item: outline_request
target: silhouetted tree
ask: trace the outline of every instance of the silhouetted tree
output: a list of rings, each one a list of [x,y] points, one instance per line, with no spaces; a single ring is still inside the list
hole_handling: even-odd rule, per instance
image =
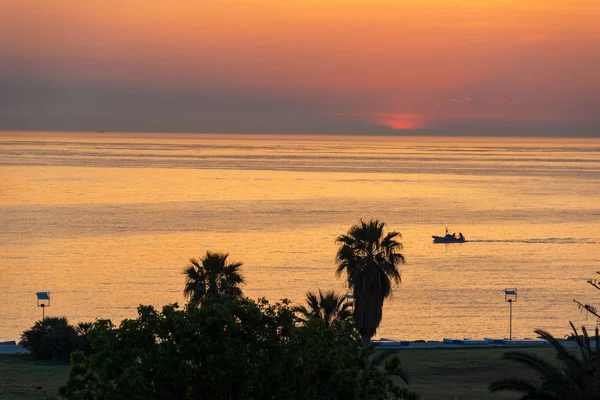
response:
[[[34,357],[41,359],[47,359],[68,361],[72,351],[78,348],[78,340],[77,333],[73,326],[69,325],[65,317],[47,317],[40,321],[36,321],[32,328],[22,333],[20,345],[29,350]]]
[[[324,296],[320,289],[318,296],[314,293],[309,291],[306,295],[306,300],[308,308],[304,306],[299,306],[293,309],[301,315],[302,321],[306,322],[307,318],[317,318],[323,320],[326,326],[330,326],[335,320],[347,322],[352,320],[352,303],[347,300],[345,295],[339,295],[332,291],[326,292]]]
[[[80,322],[73,328],[77,334],[77,348],[82,351],[86,355],[91,353],[92,349],[91,348],[89,337],[90,337],[90,333],[94,327],[94,323],[90,322]]]
[[[583,336],[579,336],[574,324],[570,323],[574,333],[573,339],[576,343],[581,353],[580,359],[574,353],[569,351],[556,339],[549,333],[543,330],[535,331],[541,338],[550,342],[557,352],[557,359],[560,365],[547,361],[532,354],[519,351],[511,351],[504,354],[503,358],[520,363],[535,370],[539,377],[540,381],[528,381],[520,378],[504,379],[493,382],[490,386],[490,391],[494,392],[501,391],[512,391],[524,394],[520,399],[561,400],[600,400],[600,339],[597,327],[595,333],[595,343],[592,347],[586,328],[582,327]]]
[[[239,285],[245,282],[239,270],[244,263],[238,262],[227,263],[228,253],[214,253],[207,251],[206,255],[199,260],[194,259],[190,259],[190,265],[183,271],[186,278],[184,290],[184,296],[188,299],[191,304],[196,305],[200,304],[201,300],[206,297],[212,302],[219,302],[222,296],[226,295],[235,297],[243,295]]]
[[[340,246],[337,253],[337,267],[336,272],[339,277],[346,270],[348,287],[353,290],[354,304],[354,321],[357,329],[365,343],[369,342],[379,326],[382,319],[382,309],[384,300],[392,294],[392,282],[398,284],[401,280],[401,275],[397,265],[404,262],[404,257],[400,252],[402,245],[396,239],[401,237],[400,233],[394,231],[384,234],[385,223],[374,220],[366,222],[362,220],[356,225],[352,226],[346,235],[339,236],[336,240]]]

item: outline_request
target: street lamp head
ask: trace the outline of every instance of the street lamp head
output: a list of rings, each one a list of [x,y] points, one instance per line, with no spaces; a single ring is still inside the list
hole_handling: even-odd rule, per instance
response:
[[[515,302],[517,302],[517,289],[515,288],[509,288],[505,289],[505,301],[510,303]]]
[[[36,292],[38,308],[39,307],[46,307],[50,306],[50,293],[48,292]]]
[[[50,306],[50,293],[48,292],[38,292],[36,293],[37,301],[37,306],[42,308],[42,320],[44,320],[45,316],[44,312],[45,308]]]

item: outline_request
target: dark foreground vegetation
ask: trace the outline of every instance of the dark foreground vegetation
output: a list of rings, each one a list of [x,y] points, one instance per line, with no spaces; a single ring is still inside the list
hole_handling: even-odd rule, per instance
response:
[[[319,318],[299,319],[291,306],[285,302],[271,305],[265,299],[257,302],[241,297],[223,297],[217,303],[206,297],[198,306],[190,304],[182,309],[170,304],[159,311],[150,306],[140,306],[138,319],[124,320],[117,328],[108,320],[98,320],[88,334],[92,350],[87,357],[80,351],[72,352],[68,381],[58,391],[60,397],[74,399],[318,399],[324,398],[339,399],[418,399],[416,395],[393,383],[392,376],[407,380],[398,358],[387,354],[374,356],[372,347],[364,345],[354,326],[342,320],[326,322]]]
[[[497,400],[519,399],[519,395],[509,392],[489,393],[490,382],[508,377],[520,377],[532,380],[537,380],[535,373],[527,367],[504,360],[502,356],[509,349],[503,348],[472,348],[470,349],[419,349],[401,350],[397,352],[403,363],[404,368],[411,378],[410,389],[418,393],[425,400],[449,399],[468,400],[484,399]],[[50,395],[56,395],[58,387],[66,383],[68,365],[34,361],[27,355],[0,355],[0,399],[39,399],[44,398],[35,387],[42,385]],[[554,360],[556,354],[551,347],[521,349],[525,352],[531,353],[548,360]],[[400,378],[397,383],[404,384]]]
[[[332,292],[307,292],[306,305],[291,305],[286,300],[273,304],[264,299],[256,301],[244,297],[240,285],[245,282],[241,272],[242,263],[229,261],[228,254],[207,252],[203,258],[193,259],[184,271],[186,306],[168,305],[159,310],[151,306],[139,306],[137,319],[124,320],[118,327],[106,319],[72,326],[63,318],[46,318],[24,333],[21,344],[32,352],[30,358],[6,357],[0,366],[9,378],[0,381],[0,399],[36,388],[39,395],[69,399],[407,399],[479,399],[600,400],[600,341],[598,330],[590,337],[584,327],[579,333],[572,325],[575,348],[566,348],[548,332],[537,330],[538,335],[552,345],[529,352],[494,349],[377,350],[370,342],[381,322],[383,303],[402,278],[398,266],[404,261],[398,232],[383,233],[385,224],[374,220],[354,225],[346,234],[338,237],[337,274],[345,273],[348,288],[352,290],[352,300]],[[32,358],[58,363],[70,359],[68,374],[49,383],[33,382],[26,388],[21,387],[22,377],[15,378],[20,367],[24,376],[32,375],[18,363],[33,363]],[[598,315],[594,306],[581,306],[594,315]],[[59,371],[64,374],[65,365],[55,364]],[[414,378],[410,388],[407,370]],[[30,368],[34,371],[49,373],[46,369]]]

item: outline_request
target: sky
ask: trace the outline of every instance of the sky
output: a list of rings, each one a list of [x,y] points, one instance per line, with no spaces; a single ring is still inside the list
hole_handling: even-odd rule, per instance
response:
[[[551,136],[600,136],[600,0],[339,0],[58,0],[46,1],[0,0],[0,130],[146,131],[177,132],[389,134]]]

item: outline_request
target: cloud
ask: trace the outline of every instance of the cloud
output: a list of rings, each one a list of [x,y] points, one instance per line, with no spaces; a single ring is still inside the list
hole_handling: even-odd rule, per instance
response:
[[[519,99],[515,98],[511,96],[504,95],[504,96],[492,98],[489,102],[491,104],[511,105],[520,103]]]
[[[226,93],[215,91],[187,92],[166,89],[130,88],[100,85],[74,85],[10,80],[0,81],[0,130],[23,130],[108,131],[244,133],[386,134],[394,132],[390,127],[376,124],[368,120],[359,120],[346,116],[340,109],[343,105],[333,105],[322,99],[296,97],[248,90]]]
[[[472,103],[473,102],[473,98],[470,96],[464,95],[464,96],[456,98],[452,98],[451,101],[451,102],[456,104],[467,105]]]
[[[493,119],[485,120],[461,120],[440,119],[428,121],[428,126],[420,132],[425,135],[440,136],[487,136],[510,137],[583,137],[596,138],[600,137],[600,122],[544,121],[510,121]]]

